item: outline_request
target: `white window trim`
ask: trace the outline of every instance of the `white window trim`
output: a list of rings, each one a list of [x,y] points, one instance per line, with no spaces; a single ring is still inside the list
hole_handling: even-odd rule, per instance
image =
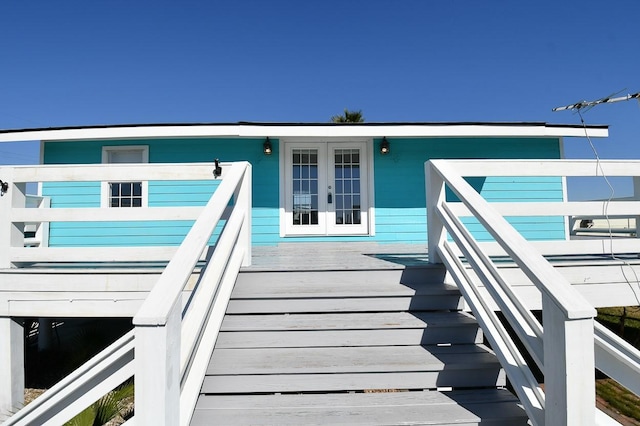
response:
[[[138,150],[142,151],[142,163],[149,163],[149,145],[119,145],[117,146],[102,146],[102,164],[111,164],[108,162],[109,152],[118,151],[123,151]],[[110,179],[111,180],[101,182],[101,208],[110,208],[110,193],[109,182],[131,182],[128,180],[122,180],[122,181]],[[142,198],[141,207],[148,207],[148,181],[142,181]]]

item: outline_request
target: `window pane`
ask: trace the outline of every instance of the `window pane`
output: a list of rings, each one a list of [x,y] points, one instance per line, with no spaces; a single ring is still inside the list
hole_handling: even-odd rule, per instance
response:
[[[108,163],[141,163],[143,160],[143,150],[139,149],[125,150],[127,149],[114,149],[108,151]]]

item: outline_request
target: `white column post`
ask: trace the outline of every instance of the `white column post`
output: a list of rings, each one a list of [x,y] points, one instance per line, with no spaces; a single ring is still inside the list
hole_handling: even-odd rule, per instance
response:
[[[135,395],[136,425],[168,426],[180,424],[180,384],[181,376],[180,372],[181,314],[180,304],[176,303],[172,309],[165,325],[137,324],[134,317],[135,335]]]
[[[594,334],[593,317],[585,317],[570,319],[556,304],[552,299],[543,293],[544,361],[545,401],[545,425],[595,425],[595,379]]]
[[[26,183],[20,183],[17,184],[13,182],[13,168],[3,168],[0,173],[0,180],[8,184],[7,192],[0,197],[0,268],[7,268],[12,267],[9,256],[10,247],[24,247],[24,223],[14,223],[10,222],[12,217],[11,210],[15,207],[25,207],[25,197]]]
[[[52,320],[49,318],[38,318],[38,336],[37,341],[38,351],[42,351],[47,350],[51,348],[52,336]]]
[[[251,219],[252,215],[252,165],[246,162],[246,168],[238,190],[237,188],[234,195],[235,201],[235,205],[245,210],[245,218],[238,239],[239,239],[238,243],[244,247],[245,251],[245,255],[241,266],[251,266],[252,246],[252,228],[251,230],[252,223]]]
[[[22,408],[24,401],[25,374],[24,369],[24,342],[23,325],[8,317],[0,317],[0,339],[4,342],[0,346],[0,357],[0,422],[7,419],[10,415]]]
[[[640,201],[640,176],[634,176],[633,179],[633,185],[634,195],[633,199],[636,201]],[[636,238],[640,238],[640,215],[635,217]]]
[[[430,162],[425,162],[426,195],[427,207],[428,257],[430,263],[443,263],[437,252],[437,248],[440,242],[447,236],[442,222],[436,213],[436,209],[440,202],[445,201],[445,187],[443,179],[435,169]]]

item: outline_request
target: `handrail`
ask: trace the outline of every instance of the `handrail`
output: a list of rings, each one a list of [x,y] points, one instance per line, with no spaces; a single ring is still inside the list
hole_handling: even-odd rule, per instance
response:
[[[211,198],[185,238],[154,287],[137,313],[133,321],[135,325],[166,325],[174,307],[179,301],[182,292],[193,270],[218,223],[222,217],[228,203],[232,200],[237,184],[243,177],[246,165],[237,162],[226,174],[225,178],[215,191],[216,196]]]
[[[427,183],[427,210],[429,233],[429,258],[432,263],[444,262],[477,317],[523,404],[533,424],[593,424],[596,418],[594,380],[592,376],[583,372],[594,370],[593,343],[593,321],[596,311],[532,246],[478,193],[461,176],[480,176],[494,175],[492,167],[498,166],[496,161],[480,162],[433,160],[424,164]],[[528,279],[542,292],[544,329],[528,315],[526,306],[510,288],[495,266],[446,202],[445,185],[454,192],[462,204],[484,227],[500,246],[525,273]],[[507,320],[545,374],[545,395],[531,381],[531,369],[523,363],[512,339],[502,328],[477,285],[459,261],[453,245],[460,250],[494,301],[504,313]],[[515,162],[526,176],[536,176],[537,167],[526,167],[524,162]],[[503,167],[497,174],[516,176],[523,176],[512,166]],[[558,163],[550,169],[556,170]]]
[[[206,371],[205,366],[219,332],[219,325],[212,327],[210,323],[221,309],[223,315],[240,266],[250,264],[251,167],[247,162],[240,162],[225,171],[224,179],[175,254],[133,320],[136,334],[136,412],[146,424],[163,425],[188,424],[194,408],[199,387]],[[233,203],[233,211],[217,241],[213,255],[208,262],[195,289],[187,300],[183,302],[183,293],[187,283],[210,238],[229,203]],[[205,328],[203,332],[192,332]]]
[[[3,423],[4,426],[25,426],[37,424],[62,424],[69,420],[117,386],[133,376],[134,346],[134,332],[130,331],[45,392],[28,405],[19,411]]]
[[[635,394],[640,396],[640,351],[616,335],[601,324],[595,322],[595,351],[596,367]]]
[[[16,424],[40,423],[39,419],[55,419],[56,423],[67,420],[126,379],[135,376],[136,417],[128,424],[187,425],[193,413],[199,390],[240,267],[251,265],[251,165],[245,161],[225,165],[224,175],[221,182],[200,214],[133,319],[134,330],[104,351],[108,359],[96,364],[89,373],[90,363],[83,366],[25,409],[10,418]],[[185,287],[202,258],[207,258],[195,288],[190,293]],[[222,218],[226,220],[214,247],[209,247],[210,241]],[[124,351],[129,354],[124,366],[122,361],[109,354]],[[85,178],[69,169],[72,178]],[[98,377],[103,381],[93,386]],[[44,172],[44,179],[53,178]],[[110,374],[117,367],[117,372]]]
[[[493,237],[527,275],[530,280],[566,314],[569,319],[592,318],[596,315],[595,309],[576,291],[567,283],[566,279],[549,264],[509,223],[502,215],[495,211],[487,201],[479,194],[444,160],[431,160],[432,169],[437,172]]]

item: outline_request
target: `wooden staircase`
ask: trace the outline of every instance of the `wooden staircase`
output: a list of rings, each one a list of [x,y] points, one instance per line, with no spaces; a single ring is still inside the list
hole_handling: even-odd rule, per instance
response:
[[[526,424],[528,419],[514,396],[506,390],[504,373],[492,352],[481,343],[482,337],[474,318],[461,311],[462,301],[457,288],[443,283],[444,268],[420,266],[396,270],[340,271],[242,272],[238,279],[215,347],[191,424],[196,425],[220,424],[249,425],[354,424],[507,425]]]

